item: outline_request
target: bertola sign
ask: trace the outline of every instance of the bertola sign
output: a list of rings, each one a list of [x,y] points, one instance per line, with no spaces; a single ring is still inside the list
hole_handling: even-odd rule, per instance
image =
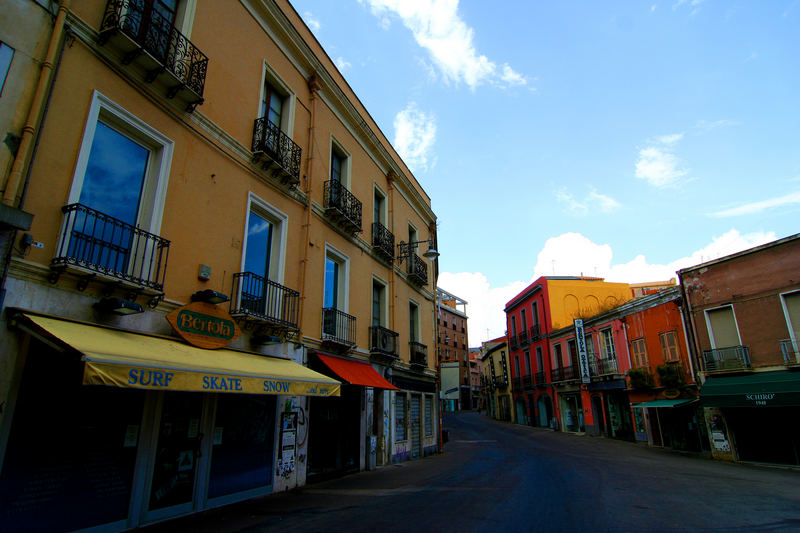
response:
[[[200,348],[213,349],[225,347],[232,342],[241,334],[241,330],[231,316],[223,310],[218,309],[215,305],[203,302],[195,302],[177,309],[165,317],[176,332],[185,340],[191,344]]]

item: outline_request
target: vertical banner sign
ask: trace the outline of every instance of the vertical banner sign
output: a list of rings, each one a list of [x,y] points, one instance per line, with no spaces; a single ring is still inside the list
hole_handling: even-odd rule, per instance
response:
[[[574,319],[574,325],[580,370],[582,383],[591,383],[589,364],[584,332],[584,325],[582,319]]]
[[[504,351],[501,351],[501,359],[504,383],[507,385],[509,382],[508,377],[508,373],[506,360],[505,353]]]

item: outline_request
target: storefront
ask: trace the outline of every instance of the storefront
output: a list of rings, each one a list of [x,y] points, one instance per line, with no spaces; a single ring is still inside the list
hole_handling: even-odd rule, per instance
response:
[[[340,383],[289,360],[224,349],[204,350],[169,338],[152,336],[27,313],[17,315],[11,322],[21,338],[18,387],[8,405],[14,410],[5,414],[2,436],[6,443],[0,475],[0,523],[9,531],[73,530],[99,526],[120,530],[272,492],[280,477],[297,476],[300,457],[305,455],[305,428],[297,417],[307,396],[338,396]]]
[[[584,414],[580,390],[575,391],[559,391],[558,395],[561,417],[561,430],[568,432],[585,432],[585,425]]]
[[[712,452],[715,457],[743,461],[796,465],[800,465],[800,426],[795,422],[800,416],[800,372],[785,370],[737,376],[714,377],[706,380],[701,389],[701,400],[711,440]]]
[[[435,378],[405,372],[395,369],[392,374],[391,382],[399,389],[391,392],[392,402],[391,414],[393,419],[391,426],[392,430],[391,462],[395,463],[426,456],[438,452],[438,414],[436,410],[437,403]]]
[[[698,412],[699,403],[697,399],[691,398],[681,399],[657,399],[633,405],[638,439],[644,429],[647,442],[652,446],[665,447],[683,451],[700,452],[704,449],[701,422],[702,417]]]

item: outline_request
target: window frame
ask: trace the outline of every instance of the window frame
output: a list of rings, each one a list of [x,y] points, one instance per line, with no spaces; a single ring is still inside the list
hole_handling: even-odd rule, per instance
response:
[[[8,58],[7,64],[4,65],[0,64],[0,97],[2,97],[2,93],[4,88],[5,83],[8,78],[8,76],[11,71],[11,67],[13,63],[15,54],[16,54],[16,49],[4,42],[0,40],[0,50],[1,52],[4,48],[10,50],[10,55]],[[4,57],[1,53],[0,58]]]
[[[150,151],[142,189],[139,199],[139,212],[136,223],[141,229],[156,235],[160,235],[172,160],[174,149],[174,141],[95,89],[92,94],[92,99],[85,123],[67,202],[69,204],[78,203],[88,168],[90,153],[99,121],[144,147]]]
[[[372,277],[372,289],[371,314],[374,315],[375,286],[378,285],[382,288],[381,299],[380,297],[378,303],[380,310],[380,314],[377,325],[383,327],[388,327],[388,283],[374,274]],[[374,316],[370,316],[371,320],[370,322],[373,326],[376,325]]]
[[[709,314],[725,308],[730,308],[734,323],[738,340],[736,345],[740,346],[742,345],[741,334],[739,328],[735,309],[732,303],[723,305],[703,310],[708,335],[711,348],[713,349],[717,349],[717,341],[716,341]]]
[[[281,119],[280,130],[290,138],[293,138],[296,103],[296,94],[289,85],[285,83],[273,68],[269,65],[268,61],[263,59],[260,89],[256,112],[257,118],[265,118],[262,114],[261,106],[264,100],[266,89],[266,85],[270,84],[277,92],[283,96]]]
[[[373,193],[373,222],[378,222],[388,229],[389,229],[388,220],[388,195],[376,184],[374,184]],[[380,200],[380,205],[376,205],[378,197]],[[379,216],[375,219],[376,212]]]
[[[662,354],[665,362],[676,362],[680,360],[681,353],[676,330],[669,330],[659,333],[659,339],[661,344]],[[669,346],[665,341],[667,335],[671,335],[674,342],[674,349],[675,354],[673,358],[670,353]]]
[[[271,244],[270,256],[269,279],[279,284],[284,284],[286,250],[288,241],[288,215],[279,210],[249,190],[247,200],[247,209],[244,224],[244,230],[240,272],[244,272],[247,251],[250,216],[253,212],[273,224],[273,236]],[[263,275],[257,272],[253,274]],[[273,278],[273,269],[275,273]]]
[[[420,316],[420,305],[414,300],[409,298],[409,342],[420,342],[421,336],[420,325],[421,327]],[[414,309],[415,313],[412,313],[412,309]]]
[[[606,360],[617,360],[616,348],[614,342],[613,328],[609,327],[600,330],[599,332],[601,336],[601,345],[600,347],[601,359]],[[609,349],[610,351],[610,357],[609,354]]]
[[[339,178],[339,182],[345,189],[350,190],[351,161],[352,161],[350,153],[331,135],[330,142],[328,180],[333,181],[333,167],[334,155],[335,155],[342,160],[342,167]]]
[[[646,343],[646,338],[643,336],[631,340],[631,350],[634,360],[634,368],[649,368],[649,361]]]
[[[350,261],[349,257],[328,243],[325,243],[325,261],[323,264],[323,276],[322,293],[323,309],[324,307],[326,288],[325,264],[329,258],[339,264],[339,278],[337,281],[337,296],[336,294],[337,304],[334,309],[347,313],[349,309],[349,281]]]

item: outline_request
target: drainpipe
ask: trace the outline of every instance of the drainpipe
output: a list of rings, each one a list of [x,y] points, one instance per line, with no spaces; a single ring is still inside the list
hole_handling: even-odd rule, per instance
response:
[[[688,297],[682,276],[679,271],[678,275],[682,301],[681,312],[684,326],[684,330],[687,336],[686,340],[689,351],[688,355],[692,371],[695,372],[693,360],[696,357],[699,363],[701,362],[700,356],[701,352],[699,347],[695,329],[695,322],[693,318],[693,312],[690,299]],[[703,371],[698,368],[697,372],[693,376],[697,385],[701,385],[699,373]],[[698,367],[702,367],[702,365],[698,364]],[[682,314],[685,310],[686,315]]]
[[[300,287],[301,303],[299,312],[298,323],[301,328],[298,337],[298,342],[302,343],[303,337],[302,331],[305,303],[307,298],[305,289],[307,274],[307,266],[309,259],[310,237],[310,231],[312,208],[312,187],[315,117],[317,94],[322,86],[320,80],[314,73],[308,81],[308,85],[310,92],[310,119],[308,133],[308,150],[307,159],[306,190],[305,190],[307,201],[305,222],[304,239],[301,245],[303,249],[303,258],[301,262],[300,277]]]
[[[2,201],[5,205],[14,206],[18,201],[24,171],[31,161],[35,142],[38,137],[38,131],[50,93],[57,65],[56,61],[60,61],[60,45],[65,32],[65,23],[69,7],[70,0],[62,0],[58,12],[31,105],[25,124],[22,129],[20,142],[5,188]]]
[[[386,175],[388,187],[388,223],[393,236],[394,234],[394,184],[397,176],[391,169]],[[395,326],[395,281],[394,262],[389,273],[389,323],[391,331],[396,331]]]

